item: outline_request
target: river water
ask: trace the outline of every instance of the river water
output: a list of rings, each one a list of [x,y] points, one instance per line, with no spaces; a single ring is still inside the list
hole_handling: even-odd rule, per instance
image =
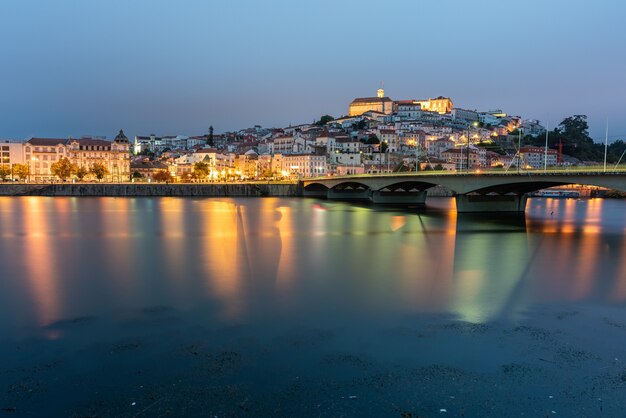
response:
[[[430,199],[428,209],[364,206],[310,199],[72,198],[0,197],[0,413],[9,416],[334,416],[622,416],[626,395],[626,200],[530,199],[525,216],[476,216],[456,214],[453,199]]]

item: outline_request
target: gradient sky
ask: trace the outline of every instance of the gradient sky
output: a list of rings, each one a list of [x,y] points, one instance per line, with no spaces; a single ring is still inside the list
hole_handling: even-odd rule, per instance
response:
[[[592,136],[603,142],[607,117],[610,139],[626,138],[626,1],[531,0],[517,1],[414,0],[356,1],[346,0],[290,1],[212,0],[0,0],[0,138],[23,139],[32,136],[114,135],[121,127],[129,134],[203,134],[212,123],[217,133],[259,124],[268,127],[309,122],[327,113],[337,117],[347,113],[348,104],[353,97],[374,95],[381,82],[392,99],[426,98],[442,95],[451,97],[457,107],[484,110],[499,108],[522,117],[538,119],[552,127],[570,114],[588,114]]]

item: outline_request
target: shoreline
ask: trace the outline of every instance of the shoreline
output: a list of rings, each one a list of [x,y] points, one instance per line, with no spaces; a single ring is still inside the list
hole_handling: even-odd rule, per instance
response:
[[[41,184],[22,184],[0,184],[0,196],[45,196],[60,197],[64,196],[79,197],[163,197],[171,196],[180,197],[296,197],[301,195],[301,187],[295,183],[193,183],[185,184],[175,183],[171,184],[159,183],[63,183]]]
[[[246,183],[86,183],[0,183],[0,196],[38,196],[61,197],[213,197],[303,197],[302,183],[280,182],[248,182]],[[612,190],[608,190],[603,193],[586,196],[582,195],[577,198],[595,198],[622,199],[626,198],[626,193]],[[427,197],[454,197],[454,192],[441,186],[436,186],[427,190]],[[542,197],[530,196],[536,198]]]

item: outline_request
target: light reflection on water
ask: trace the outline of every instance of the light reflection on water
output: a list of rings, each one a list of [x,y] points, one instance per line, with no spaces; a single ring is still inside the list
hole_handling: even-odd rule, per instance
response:
[[[541,303],[564,301],[605,304],[626,302],[626,202],[609,200],[531,199],[525,217],[495,219],[491,216],[456,215],[452,199],[434,200],[435,210],[402,210],[305,199],[66,198],[0,198],[0,338],[11,338],[26,329],[36,329],[62,319],[83,316],[106,316],[147,306],[171,306],[182,309],[209,306],[214,315],[210,320],[224,323],[286,317],[314,318],[318,317],[361,318],[404,315],[418,312],[450,313],[467,322],[514,320]]]

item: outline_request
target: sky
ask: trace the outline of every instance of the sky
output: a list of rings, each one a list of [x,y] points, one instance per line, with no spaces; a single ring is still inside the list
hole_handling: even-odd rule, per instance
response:
[[[597,141],[603,141],[608,120],[609,140],[626,139],[626,1],[533,0],[515,1],[415,0],[355,1],[349,0],[285,1],[219,0],[1,0],[0,5],[0,139],[102,135],[111,138],[122,128],[129,135],[203,135],[211,124],[217,133],[254,126],[277,127],[310,122],[327,113],[335,117],[347,114],[348,104],[354,97],[373,96],[383,82],[387,96],[395,100],[448,96],[456,107],[481,110],[497,109],[547,124],[550,129],[569,115],[584,114],[589,117],[590,133]]]

